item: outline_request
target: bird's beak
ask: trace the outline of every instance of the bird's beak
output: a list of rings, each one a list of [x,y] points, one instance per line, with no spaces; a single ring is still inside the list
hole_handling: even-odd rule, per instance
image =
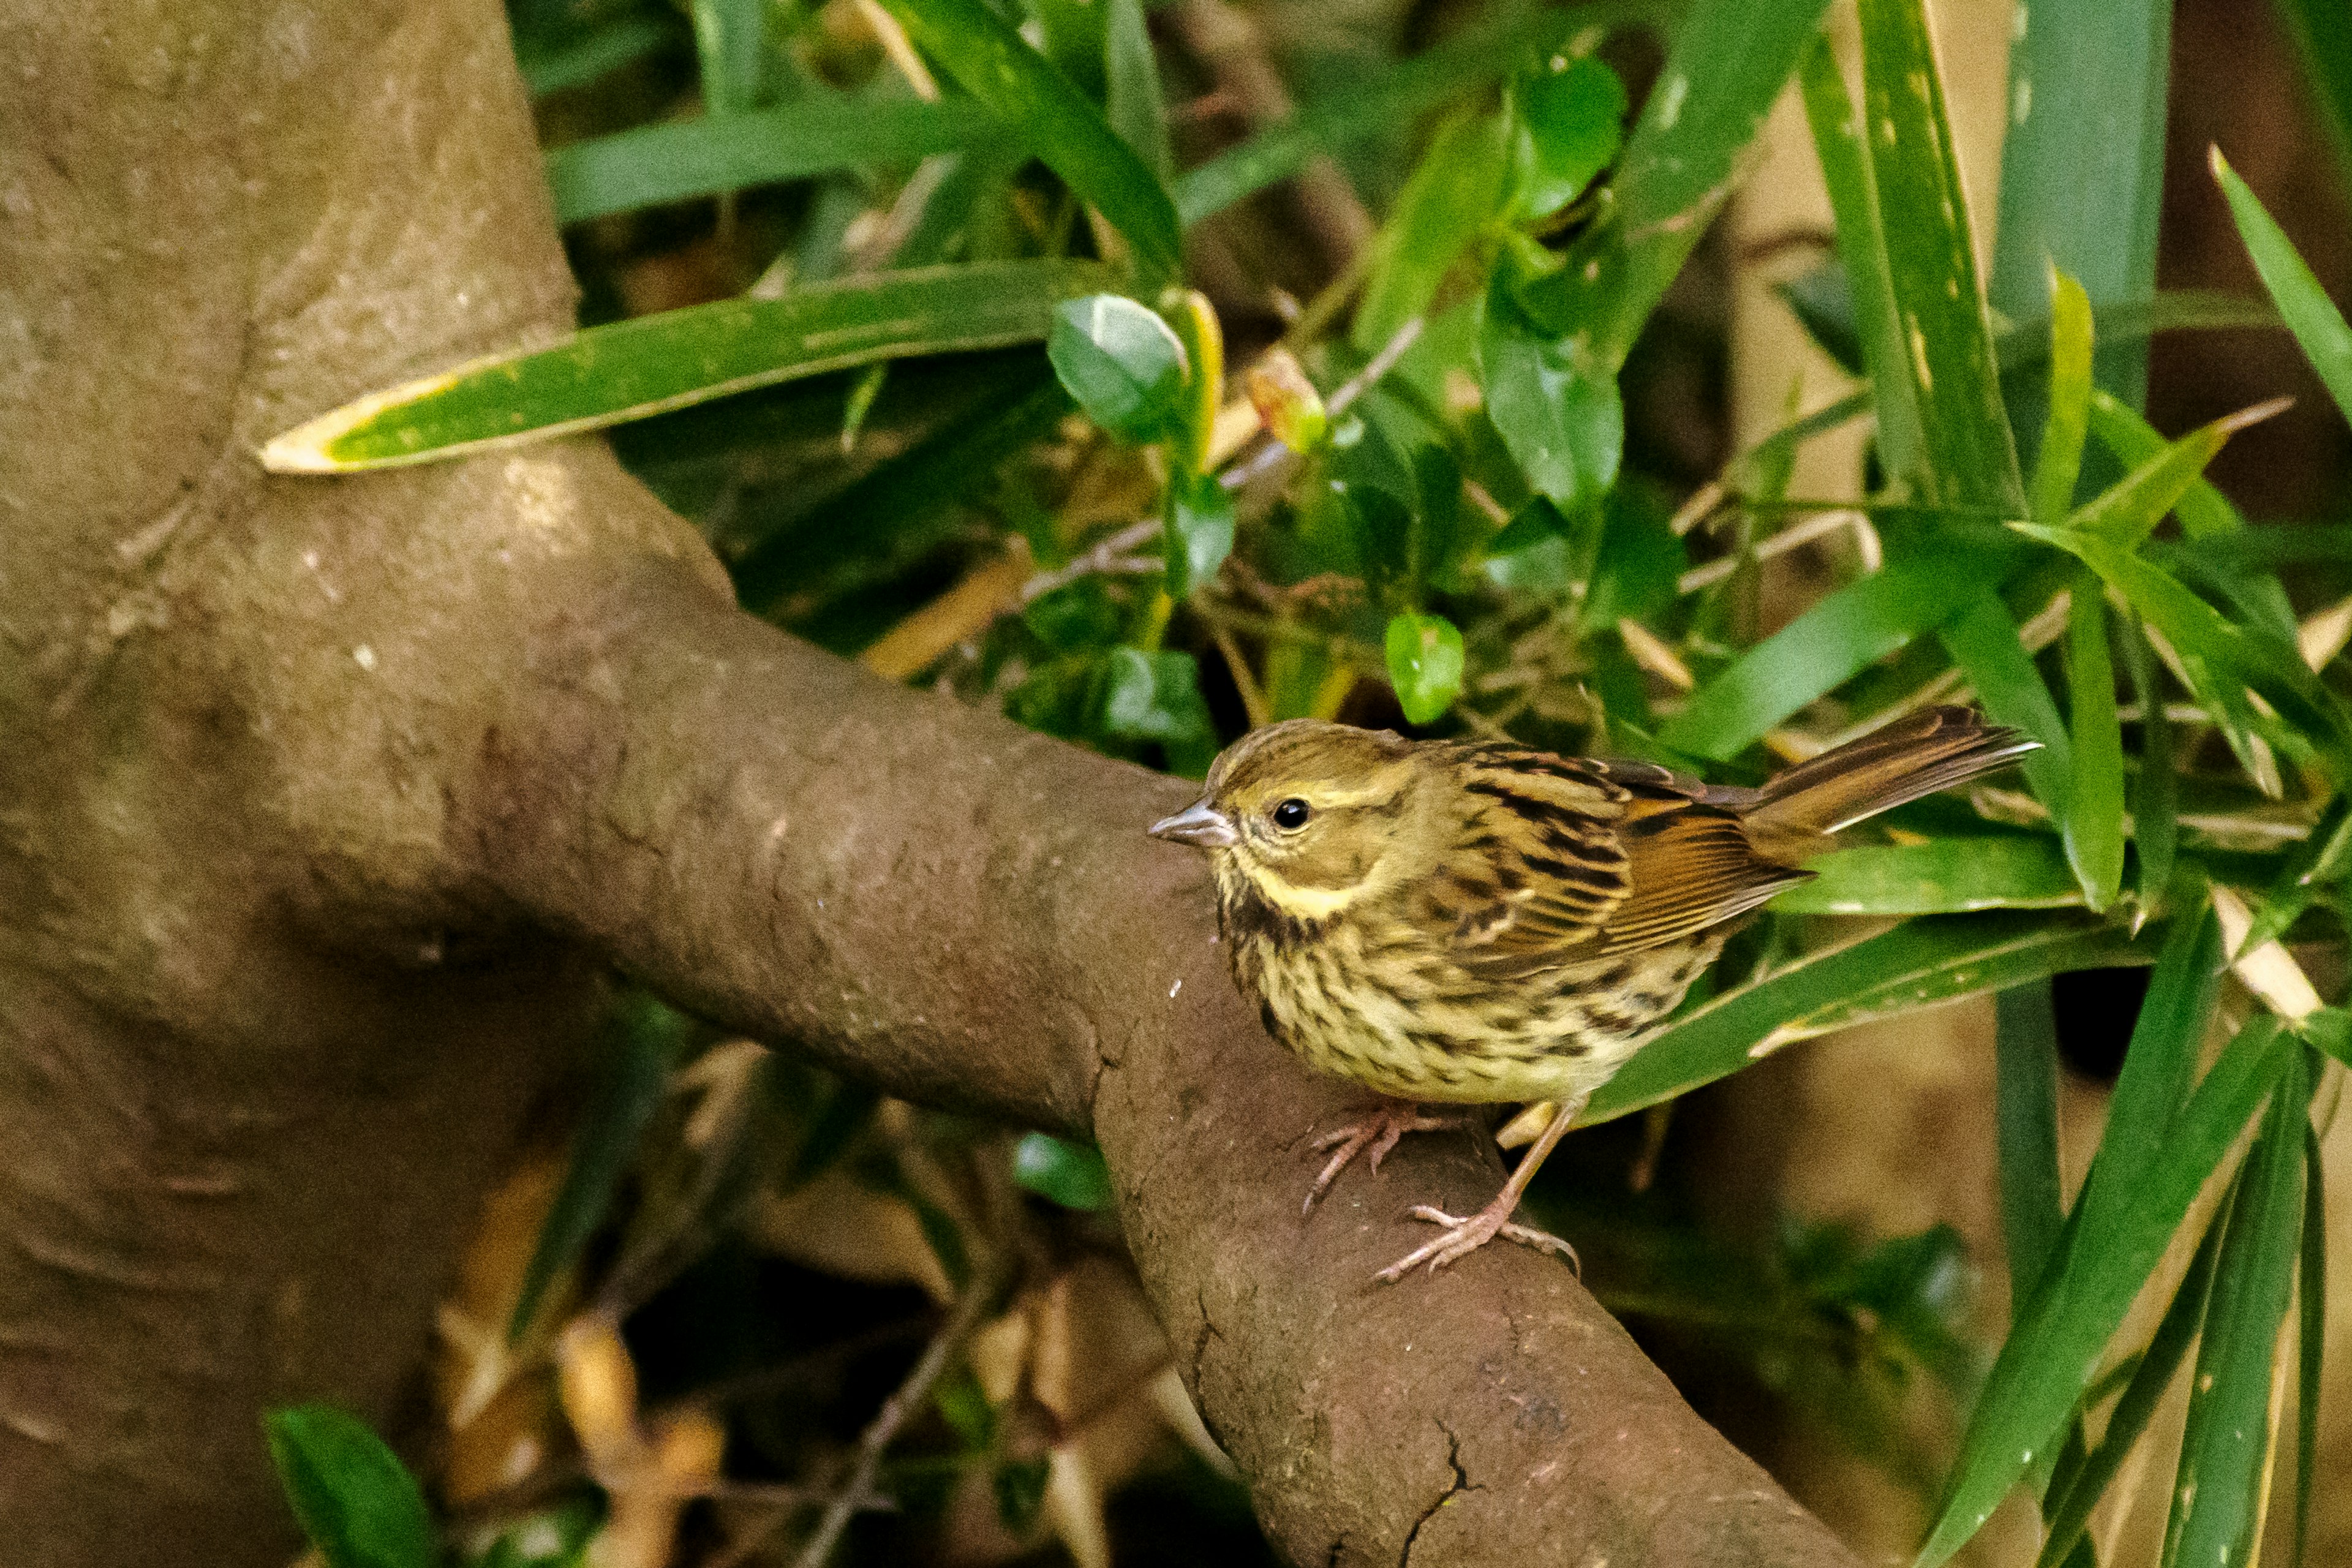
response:
[[[1232,820],[1202,800],[1178,814],[1156,822],[1148,830],[1151,837],[1205,848],[1223,848],[1238,843],[1238,835]]]

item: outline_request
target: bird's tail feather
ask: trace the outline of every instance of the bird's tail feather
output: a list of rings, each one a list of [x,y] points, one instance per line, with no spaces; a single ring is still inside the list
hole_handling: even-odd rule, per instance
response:
[[[1973,709],[1940,705],[1920,710],[1811,759],[1768,782],[1743,817],[1752,840],[1768,855],[1777,848],[1819,850],[1819,839],[1874,816],[2001,768],[2040,744],[2011,728],[1987,724]]]

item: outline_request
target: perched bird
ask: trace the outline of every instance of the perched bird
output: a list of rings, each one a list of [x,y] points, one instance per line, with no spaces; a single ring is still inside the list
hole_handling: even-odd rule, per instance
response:
[[[1271,1036],[1313,1066],[1391,1096],[1373,1115],[1318,1142],[1338,1150],[1308,1192],[1307,1205],[1366,1148],[1373,1169],[1402,1132],[1444,1124],[1420,1102],[1553,1102],[1552,1118],[1493,1203],[1468,1217],[1415,1208],[1444,1233],[1379,1276],[1392,1281],[1424,1261],[1437,1268],[1498,1236],[1566,1252],[1565,1243],[1510,1221],[1526,1185],[1591,1095],[1652,1036],[1721,948],[1736,919],[1810,875],[1801,864],[1832,847],[1831,835],[1866,817],[1998,769],[2038,744],[1958,706],[1922,710],[1785,772],[1756,789],[1711,786],[1648,763],[1565,758],[1508,743],[1428,741],[1300,719],[1248,733],[1215,759],[1202,800],[1148,831],[1211,852],[1222,936],[1235,981]]]

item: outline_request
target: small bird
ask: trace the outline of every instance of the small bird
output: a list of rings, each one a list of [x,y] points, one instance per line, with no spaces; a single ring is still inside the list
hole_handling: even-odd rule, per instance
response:
[[[1248,733],[1216,758],[1198,803],[1150,826],[1151,836],[1210,851],[1223,941],[1235,982],[1272,1037],[1309,1064],[1390,1096],[1372,1115],[1317,1142],[1336,1151],[1307,1194],[1310,1207],[1357,1153],[1369,1150],[1372,1170],[1404,1132],[1451,1124],[1422,1103],[1551,1102],[1551,1119],[1492,1204],[1466,1217],[1422,1205],[1412,1212],[1443,1233],[1377,1276],[1392,1282],[1425,1261],[1433,1271],[1498,1237],[1568,1253],[1565,1242],[1510,1220],[1528,1183],[1594,1092],[1654,1033],[1720,950],[1738,918],[1811,875],[1801,863],[1832,847],[1830,836],[1867,817],[1999,769],[2039,744],[1958,706],[1927,708],[1803,763],[1754,789],[1709,785],[1649,763],[1566,758],[1506,742],[1430,741],[1300,719]]]

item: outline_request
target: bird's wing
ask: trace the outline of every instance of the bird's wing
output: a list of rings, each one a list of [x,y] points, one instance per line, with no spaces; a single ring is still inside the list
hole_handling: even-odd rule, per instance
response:
[[[1465,791],[1475,804],[1444,871],[1431,880],[1429,919],[1452,925],[1456,960],[1488,978],[1506,978],[1667,944],[1740,915],[1809,874],[1762,860],[1749,845],[1735,810],[1750,794],[1705,785],[1649,763],[1605,763],[1492,747],[1465,748]]]

